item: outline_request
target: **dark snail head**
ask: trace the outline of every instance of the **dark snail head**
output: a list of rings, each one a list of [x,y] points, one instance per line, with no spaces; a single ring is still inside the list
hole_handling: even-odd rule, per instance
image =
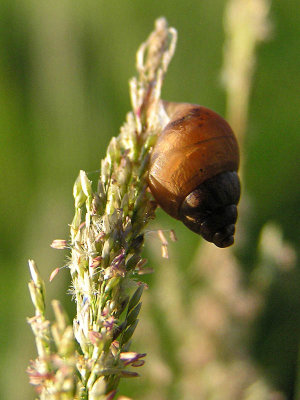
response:
[[[214,112],[204,107],[186,103],[170,103],[164,102],[164,108],[171,119],[160,135],[151,155],[148,180],[150,189],[157,202],[168,214],[181,221],[190,229],[219,247],[227,247],[234,243],[235,223],[237,219],[237,206],[240,195],[240,185],[237,173],[239,162],[239,151],[237,141],[231,128],[223,118]]]

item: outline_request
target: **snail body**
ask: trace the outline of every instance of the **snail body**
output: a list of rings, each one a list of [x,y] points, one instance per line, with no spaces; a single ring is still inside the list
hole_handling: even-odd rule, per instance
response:
[[[232,130],[229,125],[223,118],[213,111],[201,106],[187,103],[181,103],[163,102],[164,108],[170,119],[160,135],[151,155],[148,179],[150,189],[158,204],[171,216],[182,221],[187,227],[219,247],[226,247],[232,244],[234,240],[235,224],[237,217],[237,206],[240,195],[240,185],[237,173],[239,162],[239,151],[237,141]]]

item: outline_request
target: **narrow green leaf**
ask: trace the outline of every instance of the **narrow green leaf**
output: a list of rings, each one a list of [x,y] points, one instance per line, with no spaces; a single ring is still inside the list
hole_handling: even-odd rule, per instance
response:
[[[135,321],[137,318],[141,308],[142,303],[140,302],[139,304],[128,313],[126,320],[127,322],[127,326],[132,325]]]
[[[136,321],[125,331],[121,340],[122,345],[123,344],[125,344],[129,341],[133,334],[137,326],[139,320],[137,318]]]
[[[142,285],[138,287],[133,295],[130,300],[128,305],[128,309],[127,314],[131,313],[130,312],[138,303],[139,302],[143,292],[144,286],[145,285]]]

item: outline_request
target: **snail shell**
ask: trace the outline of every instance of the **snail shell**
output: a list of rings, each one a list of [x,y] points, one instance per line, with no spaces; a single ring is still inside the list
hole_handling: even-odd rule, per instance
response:
[[[240,195],[240,184],[237,172],[239,164],[239,150],[236,138],[228,123],[220,116],[210,109],[197,105],[186,103],[163,102],[163,106],[170,119],[160,135],[151,155],[148,179],[150,189],[154,197],[163,210],[173,217],[180,220],[190,229],[219,247],[227,247],[234,242],[235,223],[237,218],[237,206]]]

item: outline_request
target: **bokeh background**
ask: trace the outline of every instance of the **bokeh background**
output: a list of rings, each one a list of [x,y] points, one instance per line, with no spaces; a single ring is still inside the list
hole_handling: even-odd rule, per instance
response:
[[[135,52],[151,31],[156,18],[163,14],[179,33],[177,50],[168,72],[163,90],[163,98],[174,101],[186,101],[206,105],[224,116],[228,112],[226,91],[221,79],[224,54],[224,13],[228,4],[227,0],[201,1],[131,1],[4,0],[0,4],[0,160],[1,181],[0,198],[1,234],[0,325],[0,400],[34,399],[34,389],[29,386],[25,370],[30,359],[35,358],[34,340],[25,318],[34,314],[27,288],[28,277],[27,258],[34,258],[46,280],[53,269],[64,264],[68,254],[49,248],[53,238],[68,238],[68,227],[73,215],[72,186],[80,169],[87,171],[90,178],[96,181],[101,160],[111,137],[117,135],[130,107],[127,80],[135,74]],[[146,235],[145,254],[156,273],[145,278],[148,287],[133,348],[148,353],[146,366],[140,370],[142,378],[122,383],[120,392],[135,399],[300,399],[300,365],[299,361],[300,309],[299,239],[300,235],[300,117],[300,17],[298,0],[274,0],[270,3],[268,39],[258,45],[255,52],[256,62],[251,85],[247,126],[243,143],[243,196],[236,244],[232,250],[214,249],[159,210],[156,221],[148,229],[175,229],[179,242],[169,244],[169,260],[162,260],[160,253],[160,244],[155,232]],[[72,314],[71,298],[65,294],[69,285],[68,271],[64,268],[55,280],[47,285],[47,299],[60,298]]]

